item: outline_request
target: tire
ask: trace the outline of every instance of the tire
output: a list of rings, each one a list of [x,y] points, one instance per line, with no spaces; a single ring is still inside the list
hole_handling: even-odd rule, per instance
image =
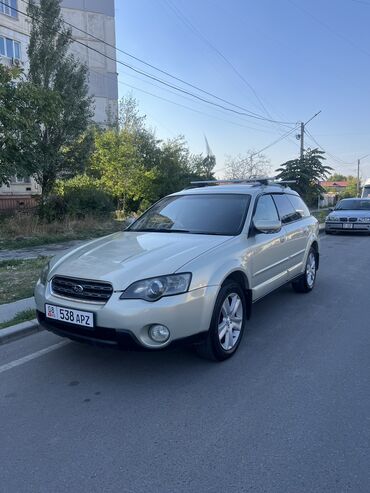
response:
[[[314,287],[316,279],[317,269],[317,254],[315,250],[311,248],[308,254],[304,274],[296,280],[292,282],[293,289],[298,293],[307,293],[311,291]]]
[[[231,357],[236,351],[242,339],[244,333],[247,317],[247,306],[245,293],[241,286],[236,282],[227,280],[221,288],[216,300],[209,330],[205,341],[196,347],[197,352],[201,357],[215,361],[222,361]]]

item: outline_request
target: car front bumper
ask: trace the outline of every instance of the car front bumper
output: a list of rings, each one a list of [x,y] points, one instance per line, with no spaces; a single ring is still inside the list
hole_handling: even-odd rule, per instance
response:
[[[38,281],[35,290],[35,299],[39,322],[46,328],[62,336],[70,337],[72,339],[108,346],[120,346],[128,349],[136,347],[141,347],[149,349],[160,349],[184,340],[197,340],[198,335],[204,334],[208,331],[216,298],[219,290],[218,286],[209,286],[178,295],[165,297],[155,302],[147,302],[143,300],[119,300],[120,292],[114,292],[106,304],[90,303],[69,299],[55,295],[50,290],[50,282],[46,287]],[[85,327],[65,322],[55,321],[45,317],[45,303],[62,307],[86,311],[94,314],[94,328]],[[161,324],[166,326],[170,332],[169,340],[164,343],[156,343],[150,339],[148,333],[149,327],[154,324]]]
[[[340,232],[370,232],[370,223],[346,222],[326,222],[325,225],[325,230],[331,232],[331,231]]]

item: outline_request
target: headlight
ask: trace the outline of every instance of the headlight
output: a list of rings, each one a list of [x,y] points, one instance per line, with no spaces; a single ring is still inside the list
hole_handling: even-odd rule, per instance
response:
[[[44,285],[45,285],[47,281],[47,277],[50,269],[50,262],[47,262],[47,263],[42,269],[40,273],[40,282]]]
[[[362,222],[369,223],[370,221],[370,217],[359,217],[358,220],[358,222]]]
[[[326,221],[329,222],[327,221],[332,222],[336,222],[340,220],[340,218],[336,216],[329,216],[331,215],[327,216]]]
[[[132,284],[124,291],[120,297],[120,299],[142,299],[148,301],[156,301],[165,296],[169,296],[183,293],[188,291],[191,279],[191,273],[184,273],[182,274],[177,274],[141,280]]]

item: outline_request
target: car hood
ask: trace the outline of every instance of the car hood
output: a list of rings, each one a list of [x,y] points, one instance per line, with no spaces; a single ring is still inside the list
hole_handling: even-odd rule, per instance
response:
[[[342,217],[348,218],[351,217],[357,217],[355,218],[364,217],[370,217],[370,210],[336,210],[331,212],[330,212],[329,216]]]
[[[85,279],[102,280],[112,282],[114,290],[123,290],[136,280],[174,273],[180,269],[183,265],[209,250],[213,249],[226,241],[230,241],[230,237],[224,236],[171,233],[139,232],[132,231],[116,233],[100,239],[90,242],[68,252],[58,259],[54,260],[48,278],[51,279],[55,274]]]

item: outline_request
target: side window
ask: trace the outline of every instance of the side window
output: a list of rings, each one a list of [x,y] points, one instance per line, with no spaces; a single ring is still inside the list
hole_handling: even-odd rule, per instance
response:
[[[271,195],[262,195],[258,200],[255,212],[253,218],[257,220],[271,221],[275,221],[279,220],[276,208],[273,200],[272,199]]]
[[[300,216],[302,218],[311,216],[308,208],[301,198],[298,196],[289,194],[288,197],[289,200],[292,204],[295,210]]]
[[[285,224],[301,219],[301,215],[297,213],[292,204],[288,199],[287,195],[283,194],[274,194],[273,197],[279,213],[280,218],[283,224]]]

